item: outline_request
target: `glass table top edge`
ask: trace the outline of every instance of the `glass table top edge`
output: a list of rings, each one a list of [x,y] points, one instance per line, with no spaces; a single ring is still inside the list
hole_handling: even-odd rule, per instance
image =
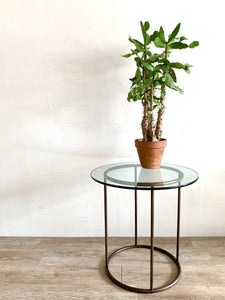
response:
[[[136,190],[156,190],[173,189],[180,188],[191,185],[196,182],[200,178],[197,172],[190,168],[179,165],[166,163],[161,164],[160,168],[153,171],[146,169],[141,168],[140,164],[136,162],[128,162],[126,163],[118,163],[103,165],[92,170],[90,174],[91,178],[95,181],[101,184],[112,187],[125,189]],[[107,172],[120,169],[129,168],[131,167],[138,168],[140,172],[150,172],[151,175],[154,171],[160,177],[162,169],[165,173],[164,169],[175,172],[180,173],[181,179],[174,181],[173,179],[172,183],[167,183],[170,181],[163,181],[163,180],[156,185],[154,185],[151,181],[151,185],[147,183],[143,182],[142,183],[134,181],[129,186],[129,182],[117,179],[109,178],[111,181],[106,180],[107,176]],[[185,175],[181,170],[188,172],[194,177],[190,180],[186,180],[188,181],[183,180],[183,176],[185,179]],[[97,178],[95,173],[100,171],[102,178]],[[113,180],[116,182],[112,182]]]

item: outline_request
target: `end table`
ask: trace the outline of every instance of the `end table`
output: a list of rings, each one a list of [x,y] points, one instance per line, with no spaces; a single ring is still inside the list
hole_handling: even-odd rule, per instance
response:
[[[193,170],[182,166],[170,164],[163,164],[157,169],[144,169],[137,163],[119,163],[117,164],[104,165],[95,169],[91,172],[91,177],[99,183],[104,185],[104,209],[105,231],[105,266],[107,275],[114,283],[123,288],[134,292],[143,293],[153,293],[162,291],[174,285],[177,281],[181,273],[181,267],[179,261],[179,249],[180,227],[180,215],[181,193],[181,188],[192,184],[198,180],[198,174]],[[135,219],[134,238],[134,244],[120,248],[114,251],[109,256],[108,251],[108,222],[107,199],[107,186],[118,188],[134,190],[134,215]],[[176,248],[176,256],[161,248],[154,246],[154,191],[159,190],[167,190],[170,189],[178,189],[177,210],[177,225]],[[113,276],[109,269],[110,259],[122,251],[126,251],[132,248],[146,248],[150,250],[150,269],[149,288],[140,288],[128,285],[120,281]],[[150,224],[151,222],[150,233],[150,245],[146,245],[138,244],[137,223],[137,190],[143,190],[150,191],[151,207]],[[169,282],[159,287],[154,288],[153,273],[153,254],[155,250],[167,256],[175,264],[177,272],[175,278]]]

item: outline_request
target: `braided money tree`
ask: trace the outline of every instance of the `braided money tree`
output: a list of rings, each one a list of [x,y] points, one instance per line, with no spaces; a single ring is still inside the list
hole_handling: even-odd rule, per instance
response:
[[[141,123],[143,138],[143,142],[156,141],[162,141],[162,123],[164,111],[164,104],[167,87],[183,94],[183,90],[176,84],[177,82],[176,69],[182,69],[189,74],[191,65],[169,60],[171,52],[177,49],[182,50],[188,48],[193,48],[199,45],[199,41],[194,41],[188,45],[186,42],[187,38],[183,36],[178,36],[180,28],[180,22],[175,28],[170,35],[166,38],[162,26],[158,31],[154,31],[151,35],[148,32],[150,28],[149,22],[140,22],[143,38],[143,43],[137,40],[129,37],[129,41],[133,44],[134,48],[129,53],[122,56],[127,58],[133,56],[137,68],[134,77],[130,79],[132,83],[127,99],[130,103],[131,100],[136,101],[140,100],[143,106],[143,118]]]
[[[150,169],[159,168],[167,141],[166,139],[162,139],[162,123],[164,111],[164,103],[166,95],[166,89],[170,88],[183,94],[183,90],[176,84],[177,80],[176,69],[182,69],[189,74],[191,65],[181,63],[176,61],[171,62],[169,59],[171,52],[177,49],[181,50],[188,48],[193,48],[199,45],[199,42],[195,41],[189,44],[186,43],[187,38],[183,36],[178,36],[180,28],[180,22],[166,39],[162,25],[158,31],[154,31],[151,35],[148,33],[150,26],[148,22],[143,23],[140,21],[143,38],[143,43],[130,37],[129,40],[134,46],[130,53],[123,55],[123,57],[128,57],[133,56],[137,68],[134,77],[130,79],[132,83],[127,99],[130,103],[131,100],[135,101],[140,100],[143,106],[143,118],[141,124],[143,139],[136,139],[135,142],[142,167]]]

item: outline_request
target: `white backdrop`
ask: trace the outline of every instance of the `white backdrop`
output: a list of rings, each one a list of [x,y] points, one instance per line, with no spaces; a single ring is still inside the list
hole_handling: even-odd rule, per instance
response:
[[[179,164],[198,170],[200,178],[196,184],[182,189],[182,210],[181,235],[186,236],[219,236],[225,234],[225,194],[224,190],[225,174],[224,145],[224,75],[225,63],[224,58],[225,40],[224,1],[163,1],[159,1],[83,0],[39,0],[1,1],[0,22],[0,204],[0,235],[21,236],[103,236],[103,187],[91,180],[89,174],[92,169],[103,164],[127,161],[138,161],[133,139],[140,137],[141,103],[127,103],[126,98],[130,84],[128,79],[133,76],[134,66],[132,60],[120,57],[131,49],[127,37],[139,38],[141,34],[139,21],[149,21],[155,30],[162,24],[168,34],[181,21],[181,33],[191,40],[200,40],[200,46],[192,50],[177,50],[180,60],[194,65],[190,75],[181,72],[178,77],[179,85],[185,90],[183,96],[175,92],[169,92],[166,102],[166,111],[163,136],[169,140],[163,161]],[[109,192],[110,224],[110,234],[125,236],[133,234],[133,205],[131,192],[110,188]],[[156,193],[156,235],[175,236],[176,191]],[[141,192],[139,198],[139,235],[149,235],[149,194]]]

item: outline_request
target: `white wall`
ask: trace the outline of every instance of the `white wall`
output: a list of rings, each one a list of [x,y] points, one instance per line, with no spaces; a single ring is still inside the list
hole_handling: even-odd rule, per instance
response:
[[[191,75],[180,74],[179,84],[186,91],[183,96],[170,92],[165,103],[167,107],[164,124],[164,136],[169,140],[163,161],[188,166],[198,171],[201,177],[195,185],[184,188],[182,192],[182,236],[225,235],[225,194],[224,189],[225,171],[224,148],[224,110],[225,106],[224,85],[224,50],[225,46],[224,31],[225,26],[223,1],[163,1],[159,1],[83,0],[24,0],[16,1],[1,1],[0,22],[0,204],[0,235],[21,236],[103,236],[103,187],[90,179],[89,174],[92,169],[103,164],[127,161],[137,161],[134,139],[140,136],[141,105],[137,103],[127,104],[126,98],[134,68],[132,61],[120,56],[130,50],[128,36],[140,38],[139,20],[148,20],[156,30],[161,24],[170,32],[178,22],[182,22],[181,33],[193,40],[200,40],[200,47],[182,52],[180,59],[194,65]],[[114,235],[131,235],[133,227],[133,202],[129,199],[134,195],[129,191],[109,189],[110,233]],[[175,235],[176,191],[156,193],[156,235]],[[149,194],[141,192],[139,207],[140,218],[139,235],[148,235]]]

